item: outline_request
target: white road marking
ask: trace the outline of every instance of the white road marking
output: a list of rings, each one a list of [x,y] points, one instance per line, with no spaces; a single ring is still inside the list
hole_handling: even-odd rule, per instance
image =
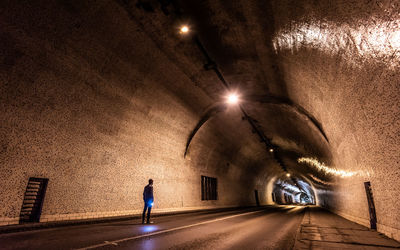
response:
[[[117,246],[119,245],[116,243],[111,242],[107,241],[105,241],[103,242],[109,244]]]
[[[264,211],[266,210],[259,210],[257,211],[250,212],[229,216],[228,216],[212,220],[202,222],[184,226],[169,229],[158,231],[151,233],[135,236],[121,239],[112,241],[106,241],[103,243],[86,247],[77,249],[75,250],[81,250],[92,249],[101,247],[109,245],[118,245],[118,243],[127,241],[132,240],[148,237],[165,233],[180,230],[197,226],[211,223],[224,220],[229,219],[236,217],[252,214]]]

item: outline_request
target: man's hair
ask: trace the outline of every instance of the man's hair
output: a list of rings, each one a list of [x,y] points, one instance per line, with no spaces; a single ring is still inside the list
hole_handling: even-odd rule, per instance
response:
[[[149,184],[153,184],[153,179],[149,179]]]

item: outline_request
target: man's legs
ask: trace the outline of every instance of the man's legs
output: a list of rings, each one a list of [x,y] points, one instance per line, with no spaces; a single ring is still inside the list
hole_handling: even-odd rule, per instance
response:
[[[147,218],[147,223],[150,223],[150,216],[152,207],[150,206],[148,207]]]
[[[147,203],[145,201],[144,204],[144,208],[142,216],[142,224],[144,224],[146,211],[148,207]],[[149,213],[148,214],[149,216]]]

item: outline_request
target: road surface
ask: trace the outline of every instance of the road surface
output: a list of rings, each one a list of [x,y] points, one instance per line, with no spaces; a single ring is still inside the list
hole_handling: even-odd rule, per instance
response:
[[[228,211],[210,212],[211,211],[158,217],[153,218],[155,224],[142,225],[139,220],[132,220],[89,225],[69,226],[25,232],[0,234],[0,249],[209,249],[292,249],[295,240],[296,232],[300,225],[304,212],[304,207],[292,207],[281,207],[251,208]]]

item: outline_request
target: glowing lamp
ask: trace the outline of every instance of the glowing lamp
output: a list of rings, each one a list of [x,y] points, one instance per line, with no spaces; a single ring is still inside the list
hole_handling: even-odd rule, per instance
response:
[[[290,173],[287,173],[286,176],[289,177],[290,177]]]
[[[185,25],[180,28],[180,33],[181,33],[185,34],[189,32],[189,27]]]
[[[227,99],[227,103],[232,104],[237,104],[239,102],[239,98],[236,94],[232,93],[228,95]]]
[[[270,147],[269,152],[273,153],[271,152],[273,152],[275,151],[271,148]]]

